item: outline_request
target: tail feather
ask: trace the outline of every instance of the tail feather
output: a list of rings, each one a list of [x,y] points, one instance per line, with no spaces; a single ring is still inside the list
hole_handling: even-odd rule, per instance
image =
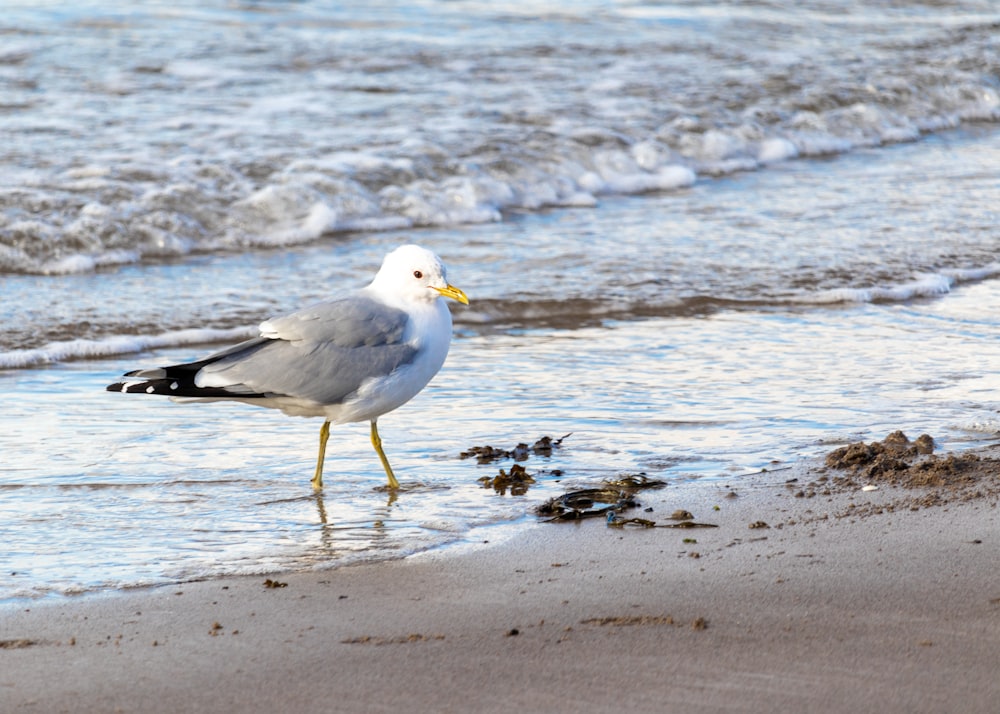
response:
[[[261,393],[216,387],[203,388],[196,386],[190,378],[185,381],[167,377],[166,378],[144,379],[140,381],[131,381],[126,379],[106,386],[106,391],[128,393],[140,393],[186,397],[215,398],[238,398],[242,399],[263,398],[269,396]]]
[[[232,385],[228,387],[200,387],[195,384],[196,375],[205,366],[243,350],[256,349],[267,340],[256,338],[198,361],[194,362],[158,368],[133,370],[124,374],[121,380],[107,386],[106,391],[129,393],[140,393],[175,396],[176,397],[248,399],[269,397],[270,395],[259,393],[241,385]]]

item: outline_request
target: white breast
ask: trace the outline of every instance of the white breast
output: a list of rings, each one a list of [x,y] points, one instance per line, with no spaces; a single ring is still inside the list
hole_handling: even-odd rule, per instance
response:
[[[448,354],[452,332],[451,314],[443,299],[437,299],[430,303],[409,308],[410,320],[403,339],[417,349],[417,355],[412,362],[399,368],[387,376],[366,380],[353,398],[343,404],[327,409],[327,418],[336,423],[370,420],[401,406],[417,395],[441,369]]]

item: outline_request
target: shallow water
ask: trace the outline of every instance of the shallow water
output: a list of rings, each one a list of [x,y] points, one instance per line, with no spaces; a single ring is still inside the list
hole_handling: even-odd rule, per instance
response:
[[[0,429],[0,600],[381,559],[457,541],[474,542],[520,526],[532,506],[567,487],[636,471],[669,480],[727,480],[896,430],[932,434],[942,450],[996,439],[1000,269],[997,257],[1000,145],[991,94],[998,64],[990,4],[964,3],[873,10],[844,3],[662,5],[627,3],[570,10],[554,5],[538,18],[517,3],[391,4],[338,11],[321,3],[211,7],[143,5],[126,14],[97,2],[56,13],[54,4],[27,6],[0,21],[16,41],[0,53],[0,81],[23,90],[0,115],[0,128],[24,140],[6,146],[0,218],[0,389],[6,395]],[[473,304],[455,308],[456,338],[443,372],[419,398],[379,421],[387,452],[405,488],[393,499],[362,424],[332,430],[322,499],[309,489],[320,423],[239,405],[185,404],[103,391],[126,369],[185,360],[251,334],[261,319],[366,283],[388,248],[414,240],[439,252]],[[503,447],[566,434],[562,449],[523,464],[540,478],[525,496],[499,495],[476,483],[511,462],[483,466],[458,455],[473,444]],[[81,91],[77,67],[104,66]],[[162,116],[147,126],[139,110],[155,101]],[[59,39],[83,31],[92,40],[65,47]],[[350,75],[352,89],[326,95]]]
[[[325,233],[495,222],[505,211],[553,206],[592,206],[604,195],[641,193],[690,185],[696,178],[762,168],[795,157],[828,155],[915,139],[928,132],[999,119],[997,9],[990,0],[896,3],[884,9],[848,0],[808,2],[575,3],[387,2],[216,3],[147,1],[121,6],[97,0],[68,5],[33,1],[5,3],[0,54],[0,131],[15,140],[0,143],[0,270],[57,274],[200,252],[308,242]]]

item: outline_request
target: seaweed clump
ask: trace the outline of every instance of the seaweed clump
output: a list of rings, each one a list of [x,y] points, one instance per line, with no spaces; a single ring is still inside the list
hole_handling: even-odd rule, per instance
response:
[[[548,436],[542,436],[529,447],[526,443],[520,443],[512,449],[500,449],[490,446],[474,446],[460,454],[460,459],[476,458],[478,464],[487,464],[504,459],[512,459],[516,462],[524,462],[532,455],[537,456],[550,457],[554,449],[561,447],[562,442],[571,434],[555,439]],[[521,463],[514,463],[508,471],[501,468],[498,475],[476,479],[485,488],[492,488],[498,495],[505,495],[509,492],[513,496],[525,494],[531,485],[536,482],[536,477],[544,473],[557,477],[563,475],[560,469],[530,473]]]
[[[666,487],[666,482],[650,479],[644,474],[635,474],[612,480],[606,480],[600,487],[577,490],[554,497],[536,507],[536,514],[554,521],[575,520],[598,517],[608,518],[611,523],[610,516],[641,505],[635,498],[636,492],[643,489],[656,489]]]
[[[511,496],[525,494],[530,486],[535,483],[535,478],[520,464],[514,463],[508,472],[501,468],[498,475],[491,477],[482,477],[478,479],[484,488],[493,488],[498,495],[505,495],[509,489]]]
[[[622,512],[643,505],[635,498],[638,491],[649,489],[659,489],[668,485],[664,481],[652,479],[641,473],[604,481],[600,487],[576,490],[552,498],[535,508],[535,514],[550,521],[572,521],[591,518],[604,518],[608,527],[619,528],[634,526],[642,528],[713,528],[718,526],[712,524],[695,522],[691,513],[685,510],[677,510],[668,518],[679,522],[668,524],[660,524],[651,519],[639,517],[621,517]],[[651,512],[653,508],[647,508],[646,512]]]
[[[512,459],[516,461],[526,461],[531,455],[542,456],[550,456],[554,450],[560,447],[564,439],[572,434],[567,434],[557,439],[547,436],[542,436],[530,446],[523,442],[510,449],[502,449],[488,445],[471,447],[467,450],[460,453],[460,459],[476,458],[478,464],[488,464],[499,460]]]

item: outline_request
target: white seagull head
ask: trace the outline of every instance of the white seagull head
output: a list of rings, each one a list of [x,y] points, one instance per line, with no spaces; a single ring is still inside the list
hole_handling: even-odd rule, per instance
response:
[[[447,271],[440,259],[431,251],[416,245],[402,245],[385,256],[380,269],[369,287],[379,295],[394,301],[398,300],[407,303],[429,303],[441,296],[453,299],[468,306],[468,299],[463,291],[447,283]]]

